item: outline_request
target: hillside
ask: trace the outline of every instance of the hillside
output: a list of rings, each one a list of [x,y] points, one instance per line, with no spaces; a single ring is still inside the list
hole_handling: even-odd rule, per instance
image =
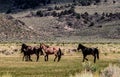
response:
[[[23,41],[32,40],[38,39],[36,38],[40,36],[39,35],[35,33],[32,29],[28,28],[27,24],[26,26],[25,23],[12,17],[13,16],[2,14],[0,14],[0,40],[1,42],[6,41],[21,41],[19,40]]]
[[[115,3],[117,4],[110,5],[104,6],[106,5],[99,5],[83,6],[79,6],[79,4],[65,4],[53,5],[49,5],[48,7],[33,9],[28,9],[28,10],[15,13],[7,14],[1,14],[0,17],[0,39],[2,42],[5,41],[12,41],[12,42],[16,41],[21,42],[25,41],[32,42],[49,41],[53,41],[64,42],[62,41],[69,42],[112,42],[119,42],[120,36],[120,7],[119,3]]]
[[[81,6],[97,5],[102,5],[100,4],[105,5],[109,5],[116,4],[120,2],[119,0],[0,0],[0,12],[10,13],[22,11],[29,9],[34,9],[40,7],[38,8],[46,7],[50,5],[55,5],[68,4],[72,4],[72,3],[76,5],[77,4]]]
[[[120,33],[120,13],[119,14],[120,10],[119,5],[114,5],[116,6],[98,6],[98,8],[97,8],[93,6],[86,7],[76,6],[75,9],[75,13],[77,12],[79,14],[77,14],[73,15],[69,14],[65,14],[62,12],[68,10],[69,7],[63,9],[47,11],[48,9],[49,8],[40,11],[43,12],[43,16],[42,17],[38,15],[34,15],[36,12],[33,11],[33,15],[31,15],[31,12],[25,13],[27,14],[20,13],[14,16],[20,20],[23,21],[32,28],[38,31],[38,34],[41,33],[47,36],[48,40],[45,41],[107,41],[111,42],[112,41],[110,40],[119,42],[120,37],[119,33]],[[57,16],[60,12],[64,14],[63,16],[57,17],[56,14]],[[55,12],[53,11],[59,12],[54,15],[56,16],[53,16],[51,12]],[[100,11],[102,8],[107,9],[110,11],[104,10],[106,11]],[[88,10],[90,10],[91,7],[92,12]],[[84,10],[86,10],[87,13],[86,14]],[[108,13],[108,16],[104,16],[102,15],[107,15]],[[80,18],[79,20],[79,15],[80,13]],[[115,9],[116,11],[116,12],[114,11]],[[21,17],[22,14],[23,16]],[[76,16],[76,15],[77,15],[77,19]],[[108,8],[112,8],[110,9]],[[88,12],[88,16],[87,14]],[[48,17],[47,15],[48,13]],[[80,9],[81,8],[83,9]]]

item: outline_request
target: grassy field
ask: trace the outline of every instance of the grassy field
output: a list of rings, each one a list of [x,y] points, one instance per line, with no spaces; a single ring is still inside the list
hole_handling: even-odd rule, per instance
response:
[[[50,57],[48,62],[45,62],[43,56],[41,56],[38,62],[35,62],[36,56],[34,55],[32,56],[33,62],[28,62],[22,61],[22,53],[21,55],[19,49],[21,44],[0,44],[0,46],[4,49],[3,47],[5,47],[6,51],[11,49],[15,50],[14,49],[18,48],[18,51],[15,51],[17,52],[10,55],[3,55],[5,54],[0,55],[0,77],[70,77],[72,74],[73,76],[77,73],[80,73],[84,71],[85,69],[88,70],[92,71],[94,77],[99,77],[99,75],[105,67],[106,67],[110,64],[114,64],[118,66],[120,66],[119,63],[120,65],[120,46],[119,44],[115,44],[107,43],[109,44],[99,43],[84,43],[85,46],[92,47],[98,47],[98,48],[100,51],[100,60],[96,60],[98,61],[94,64],[93,62],[93,58],[92,56],[88,56],[89,61],[83,63],[82,60],[82,53],[80,52],[72,52],[71,50],[76,48],[77,47],[77,43],[69,43],[65,44],[59,43],[61,44],[55,44],[49,43],[49,45],[56,46],[60,46],[65,54],[64,56],[63,54],[61,61],[59,62],[53,62],[54,56],[52,55],[48,57]],[[33,46],[37,44],[29,44]],[[38,43],[37,45],[39,45]],[[96,74],[97,72],[97,76]]]

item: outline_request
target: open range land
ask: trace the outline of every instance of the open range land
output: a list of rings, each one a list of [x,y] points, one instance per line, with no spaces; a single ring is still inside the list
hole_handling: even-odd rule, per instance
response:
[[[82,53],[80,52],[74,51],[77,47],[78,43],[47,43],[47,45],[56,46],[62,47],[61,48],[64,53],[64,54],[62,57],[60,62],[55,62],[53,61],[54,57],[54,55],[49,56],[49,61],[47,62],[44,61],[44,55],[40,56],[40,58],[38,62],[35,61],[37,56],[33,55],[32,56],[33,61],[31,62],[27,61],[29,62],[22,61],[23,54],[22,54],[20,50],[21,46],[21,44],[17,44],[13,43],[14,44],[0,44],[0,76],[3,77],[5,76],[10,77],[47,77],[82,77],[81,74],[85,74],[86,75],[90,73],[85,73],[85,70],[88,70],[86,71],[91,73],[89,74],[94,76],[91,77],[101,77],[104,75],[106,74],[109,75],[109,73],[106,73],[106,71],[114,73],[114,76],[117,72],[117,76],[115,77],[119,77],[119,74],[118,74],[120,71],[119,69],[120,65],[120,44],[104,43],[81,43],[84,45],[88,47],[98,47],[98,48],[100,52],[100,58],[94,65],[93,60],[93,56],[88,56],[89,61],[82,62]],[[30,44],[28,45],[35,46],[39,46],[39,44]],[[99,75],[103,75],[101,76]],[[105,77],[107,77],[106,75]],[[112,70],[114,71],[111,71]],[[118,71],[115,71],[116,70]]]
[[[120,1],[118,0],[105,0],[107,2],[104,2],[104,0],[100,0],[101,1],[100,3],[95,0],[89,0],[93,2],[90,2],[86,0],[85,0],[86,2],[82,0],[78,1],[80,0],[68,0],[54,0],[49,4],[43,5],[46,3],[40,4],[37,6],[30,6],[32,1],[27,4],[26,4],[25,0],[21,5],[18,1],[19,5],[17,5],[13,2],[17,0],[11,0],[13,3],[12,5],[9,1],[9,0],[4,0],[5,1],[0,1],[0,77],[119,77],[120,69]],[[44,43],[50,46],[55,46],[60,47],[62,51],[64,54],[62,57],[60,62],[55,62],[53,61],[54,57],[54,55],[50,55],[49,57],[49,61],[47,62],[44,61],[44,57],[42,54],[38,62],[35,61],[36,57],[35,55],[31,55],[31,56],[33,60],[32,62],[28,61],[22,61],[23,53],[21,53],[21,47],[22,43],[26,43],[27,45],[34,46],[40,46],[40,43]],[[83,44],[84,46],[94,48],[98,48],[99,52],[100,59],[95,62],[97,63],[93,63],[93,56],[88,56],[86,57],[90,60],[88,61],[82,62],[82,58],[83,58],[82,52],[78,52],[77,49],[79,43]],[[34,5],[36,4],[31,4]]]

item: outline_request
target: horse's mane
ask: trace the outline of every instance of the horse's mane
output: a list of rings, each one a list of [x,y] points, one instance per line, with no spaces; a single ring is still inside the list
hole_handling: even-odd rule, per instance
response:
[[[26,47],[27,45],[23,43],[22,46],[22,47]]]
[[[85,45],[79,44],[79,46],[83,48],[88,48],[84,46]]]
[[[46,44],[42,43],[39,45],[43,45],[47,47],[47,48],[51,47],[48,45],[44,45]]]
[[[49,48],[49,45],[44,45],[48,48]]]

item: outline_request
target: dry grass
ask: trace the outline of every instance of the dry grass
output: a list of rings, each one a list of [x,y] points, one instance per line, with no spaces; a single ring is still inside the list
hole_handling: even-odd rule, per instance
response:
[[[119,67],[115,65],[110,64],[110,65],[103,70],[102,69],[100,76],[98,73],[94,74],[92,72],[84,70],[86,71],[79,73],[78,73],[73,76],[74,75],[70,75],[70,77],[119,77],[120,71],[120,67]]]
[[[101,55],[101,52],[103,56],[110,55],[107,57],[109,58],[109,56],[112,56],[115,58],[118,58],[119,57],[120,49],[120,44],[118,43],[82,43],[84,46],[89,47],[98,48]],[[76,50],[78,45],[78,43],[62,43],[48,42],[50,43],[45,43],[51,46],[60,47],[65,54],[66,55],[73,55],[71,54],[75,55],[75,51],[73,50]],[[13,43],[9,43],[3,44],[5,43],[1,44],[0,45],[0,54],[2,55],[6,55],[3,53],[8,52],[13,54],[10,54],[14,56],[15,55],[19,55],[20,53],[21,43],[17,44]],[[28,45],[33,46],[38,46],[41,44],[37,43],[35,44],[29,43],[28,43]],[[115,53],[115,57],[114,55]],[[119,56],[116,56],[117,55]]]
[[[5,73],[1,75],[3,76],[0,76],[1,77],[14,77],[8,72]]]
[[[98,6],[94,5],[85,7],[83,6],[77,6],[76,8],[76,12],[81,13],[89,12],[87,13],[91,14],[94,14],[96,12],[100,14],[104,13],[102,12],[107,13],[113,13],[120,12],[120,8],[118,7],[120,7],[120,3],[114,5],[110,4],[112,5],[100,5]]]
[[[94,76],[94,73],[86,72],[84,72],[85,68],[83,66],[81,61],[82,61],[80,56],[62,56],[62,58],[60,62],[59,63],[57,62],[53,62],[53,58],[55,57],[51,56],[50,57],[48,62],[45,62],[42,56],[40,58],[39,62],[35,62],[35,57],[32,56],[33,62],[25,62],[21,60],[23,58],[21,57],[0,57],[0,76],[6,75],[8,71],[8,77],[10,76],[15,77],[43,77],[69,77],[71,75],[73,77],[77,77],[75,76],[79,77],[80,74],[80,77],[86,76],[91,75],[89,76]],[[97,61],[97,63],[96,64],[92,63],[92,59],[90,57],[89,59],[91,63],[95,68],[96,69],[95,73],[96,73],[97,71],[98,75],[100,70],[101,72],[101,70],[109,65],[109,63],[119,64],[120,62],[117,62],[116,58],[115,60],[106,59],[108,60],[101,60]],[[96,77],[97,75],[95,74],[95,76]],[[89,67],[91,67],[90,65]]]
[[[119,77],[120,71],[120,67],[119,67],[115,65],[110,64],[110,65],[103,70],[102,69],[101,77]]]
[[[88,47],[98,47],[100,51],[100,56],[100,60],[97,60],[96,64],[93,63],[93,58],[92,56],[88,56],[89,62],[82,63],[82,53],[80,52],[73,52],[72,50],[77,48],[78,43],[56,43],[50,42],[52,43],[45,43],[51,46],[56,46],[61,47],[62,51],[66,54],[64,55],[63,55],[60,62],[53,62],[54,57],[53,55],[49,56],[49,61],[47,62],[44,61],[44,57],[42,56],[40,56],[39,62],[35,62],[36,56],[34,55],[32,55],[33,62],[26,62],[22,61],[22,54],[20,52],[21,43],[17,44],[13,43],[0,44],[0,49],[6,50],[7,51],[12,50],[10,51],[14,51],[14,49],[18,49],[18,51],[13,53],[14,54],[8,55],[4,54],[0,52],[1,53],[0,58],[0,77],[6,75],[9,77],[28,77],[56,77],[56,73],[57,73],[57,77],[70,77],[68,76],[75,77],[83,77],[88,75],[91,76],[95,77],[99,77],[99,72],[109,65],[109,63],[119,65],[120,61],[119,60],[120,55],[119,52],[119,44],[115,44],[109,43],[111,44],[99,43],[81,43]],[[28,43],[28,45],[35,46],[39,46],[39,42],[38,44]],[[117,52],[109,52],[110,50],[106,50],[107,48],[109,49],[110,48],[115,50]],[[88,70],[92,71],[92,73],[84,72],[84,70]],[[104,48],[106,51],[107,55],[103,54],[106,52],[101,52]]]
[[[76,76],[69,76],[72,77],[93,77],[93,74],[90,72],[84,71],[84,72],[77,74],[74,75]]]

